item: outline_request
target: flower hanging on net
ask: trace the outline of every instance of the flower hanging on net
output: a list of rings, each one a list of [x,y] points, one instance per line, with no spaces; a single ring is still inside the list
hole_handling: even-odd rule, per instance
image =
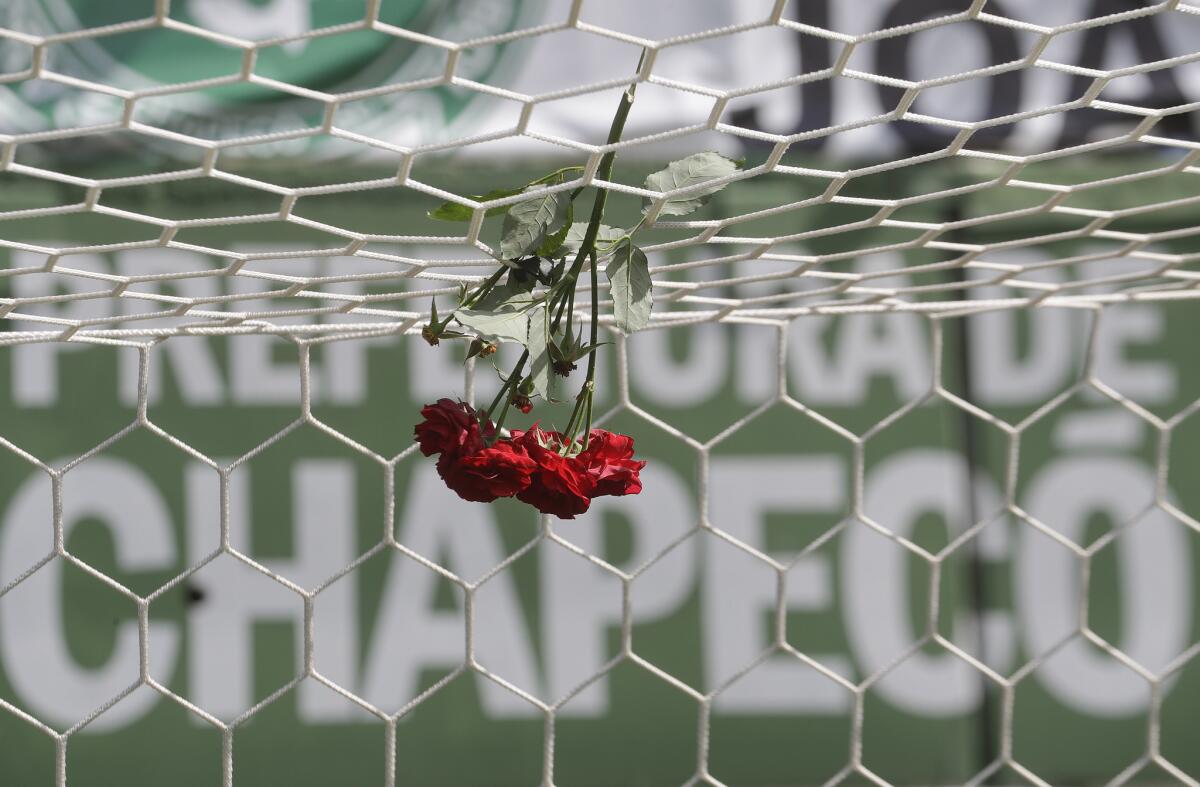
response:
[[[443,399],[422,409],[424,420],[413,429],[424,455],[440,454],[436,469],[448,488],[465,500],[484,503],[512,496],[544,513],[568,519],[587,511],[593,498],[601,496],[636,494],[642,490],[639,474],[646,462],[633,459],[633,439],[601,429],[591,429],[587,449],[577,441],[569,444],[560,432],[543,430],[537,424],[527,431],[514,430],[509,438],[496,438],[496,430],[490,419],[482,418],[469,404]]]

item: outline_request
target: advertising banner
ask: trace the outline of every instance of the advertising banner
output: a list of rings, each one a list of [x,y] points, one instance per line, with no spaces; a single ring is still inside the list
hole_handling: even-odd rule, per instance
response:
[[[647,465],[641,496],[598,499],[587,516],[554,523],[555,534],[633,576],[626,592],[618,576],[539,535],[537,517],[519,503],[465,504],[443,488],[430,461],[412,453],[390,474],[382,462],[408,448],[421,404],[464,392],[461,353],[405,337],[333,341],[302,352],[288,340],[264,336],[173,337],[151,348],[33,342],[0,348],[0,513],[0,587],[49,555],[57,510],[73,560],[53,559],[0,598],[0,697],[57,730],[67,730],[139,681],[138,605],[88,570],[90,565],[145,598],[214,553],[225,521],[231,544],[280,577],[313,591],[313,663],[322,676],[387,713],[408,709],[396,728],[399,784],[527,784],[541,779],[546,718],[521,692],[558,706],[553,756],[558,784],[681,784],[695,772],[702,730],[713,775],[731,785],[821,784],[850,762],[851,727],[861,712],[864,763],[893,784],[962,784],[998,755],[1008,726],[1017,760],[1053,784],[1106,782],[1145,753],[1148,709],[1162,702],[1162,751],[1184,770],[1200,769],[1188,735],[1200,694],[1200,674],[1187,663],[1154,695],[1128,659],[1157,675],[1197,640],[1195,529],[1153,505],[1159,483],[1184,512],[1200,508],[1187,474],[1197,459],[1191,420],[1174,429],[1165,460],[1158,430],[1136,408],[1167,418],[1192,403],[1200,389],[1190,338],[1194,306],[1131,303],[1095,311],[1047,308],[942,319],[938,344],[931,319],[910,313],[802,317],[783,325],[702,325],[641,333],[606,355],[600,413],[614,408],[624,354],[630,403],[605,424],[633,435]],[[238,782],[249,784],[382,784],[385,724],[349,699],[310,678],[290,685],[303,669],[303,599],[264,573],[223,554],[155,596],[149,605],[148,675],[197,708],[229,722],[269,698],[232,736]],[[219,784],[221,734],[175,700],[142,684],[71,737],[66,757],[73,784]],[[52,784],[56,755],[50,738],[16,715],[0,711],[0,771],[6,784]],[[155,249],[69,256],[71,267],[101,274],[218,268],[221,258],[190,251]],[[363,229],[420,224],[425,202],[348,194],[326,208],[329,222]],[[0,278],[0,295],[45,296],[41,317],[104,317],[129,299],[54,300],[73,278],[28,275]],[[68,217],[13,222],[10,235],[61,246],[120,240],[120,228],[96,229]],[[237,227],[237,248],[306,249],[277,222]],[[780,203],[781,193],[732,188],[706,209],[725,216]],[[848,221],[851,208],[832,206],[774,220],[791,232]],[[223,491],[218,473],[186,449],[136,422],[142,373],[148,422],[222,466],[241,460]],[[196,215],[252,212],[235,190],[185,202]],[[468,605],[462,585],[408,555],[374,549],[388,531],[414,553],[477,586]],[[1009,709],[995,680],[926,635],[933,631],[1017,686]],[[316,275],[354,261],[298,256],[277,261],[298,275]],[[314,417],[352,442],[299,419],[300,364],[308,364]],[[995,418],[983,418],[929,392],[937,368],[942,385]],[[847,270],[893,269],[900,258],[891,251],[850,260]],[[45,263],[36,253],[10,249],[0,263],[12,270]],[[1094,279],[1139,262],[1117,258],[1073,273]],[[221,292],[238,278],[180,279],[180,286]],[[55,487],[30,457],[60,468],[87,453]],[[1005,509],[1009,492],[1019,508],[1063,537],[1056,540]],[[462,671],[467,614],[480,671]],[[478,363],[474,396],[490,397],[496,375]],[[1136,407],[1076,383],[1089,373]],[[1112,653],[1074,636],[1082,616]],[[857,234],[862,249],[880,245],[889,229]],[[960,210],[992,213],[1005,205],[976,198]],[[704,521],[759,552],[755,555],[698,526]],[[795,248],[831,254],[840,235]],[[626,602],[632,657],[619,659]],[[1054,249],[1062,257],[1087,255],[1089,240]],[[686,688],[715,696],[709,716]],[[740,297],[770,291],[760,283],[737,286]],[[838,677],[865,688],[862,707]],[[1028,236],[1048,217],[1007,229]],[[889,538],[860,521],[864,515],[902,539]],[[1094,550],[1086,585],[1081,552]],[[857,444],[866,471],[857,489]],[[1126,186],[1123,200],[1149,199]],[[171,281],[143,284],[169,294]],[[544,423],[566,415],[541,408]],[[416,257],[447,252],[410,247]]]

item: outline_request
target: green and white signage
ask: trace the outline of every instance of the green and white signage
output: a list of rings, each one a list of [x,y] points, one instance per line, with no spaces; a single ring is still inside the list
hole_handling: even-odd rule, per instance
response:
[[[399,0],[380,4],[377,29],[342,30],[332,34],[305,36],[308,32],[364,21],[364,3],[339,0],[181,0],[171,4],[170,19],[225,37],[254,42],[286,38],[283,43],[256,48],[253,73],[267,79],[335,95],[440,76],[446,70],[447,50],[384,31],[398,28],[422,36],[458,42],[509,32],[527,23],[541,10],[537,0]],[[157,94],[139,100],[134,121],[204,139],[225,139],[321,127],[325,117],[326,104],[265,85],[240,81],[171,93],[168,87],[237,76],[243,70],[245,50],[191,30],[143,29],[73,38],[47,49],[45,66],[63,75],[123,89],[153,91]],[[369,95],[340,105],[337,124],[341,129],[392,140],[404,137],[408,144],[436,141],[471,121],[484,95],[476,91],[437,85],[421,89]],[[98,125],[120,120],[122,101],[111,96],[60,82],[30,80],[0,87],[0,104],[6,115],[5,132]],[[0,7],[0,27],[37,35],[114,25],[151,16],[150,4],[78,0],[18,0]],[[454,72],[461,77],[487,82],[511,71],[520,52],[510,43],[465,49]],[[346,155],[329,137],[319,137],[234,151],[243,155]],[[19,71],[29,66],[32,48],[7,40],[0,45],[0,72]]]
[[[382,465],[310,424],[298,427],[238,466],[226,494],[231,543],[272,571],[310,590],[346,569],[391,531],[409,549],[472,583],[519,551],[521,555],[479,587],[469,611],[460,589],[426,565],[397,553],[377,553],[323,589],[314,602],[314,666],[331,681],[391,713],[415,704],[398,725],[396,757],[399,784],[534,784],[542,777],[544,714],[516,692],[474,670],[442,683],[464,661],[467,613],[480,666],[524,692],[550,703],[604,672],[560,707],[554,732],[557,784],[682,784],[696,771],[699,704],[657,672],[716,696],[708,729],[711,773],[729,785],[821,784],[849,762],[855,696],[822,670],[857,683],[909,656],[864,692],[863,762],[893,784],[963,784],[1000,751],[1004,715],[995,684],[942,646],[918,643],[930,627],[1004,677],[1021,676],[1012,707],[1013,756],[1051,784],[1107,782],[1145,752],[1150,686],[1123,658],[1158,673],[1197,641],[1196,532],[1153,507],[1159,458],[1156,430],[1109,399],[1080,391],[1023,431],[1013,483],[1018,504],[1069,542],[1096,549],[1086,594],[1080,592],[1078,556],[1059,541],[1001,512],[1010,456],[1003,431],[943,402],[915,409],[865,440],[864,514],[935,555],[974,522],[991,522],[932,571],[930,563],[853,519],[852,443],[813,415],[776,403],[714,445],[705,466],[681,434],[706,443],[775,395],[780,372],[793,399],[858,435],[928,390],[935,363],[927,318],[896,314],[801,318],[788,325],[782,369],[775,327],[706,325],[639,334],[627,343],[631,402],[669,429],[626,409],[606,424],[634,436],[647,465],[641,496],[599,499],[586,517],[554,525],[564,539],[629,571],[674,545],[630,584],[633,659],[606,668],[622,648],[622,587],[614,576],[552,542],[520,552],[540,531],[535,517],[519,503],[466,504],[445,490],[427,459],[407,457],[389,480]],[[1001,420],[1016,424],[1078,380],[1093,329],[1092,373],[1131,400],[1162,416],[1183,409],[1200,391],[1192,344],[1195,307],[1130,304],[1093,312],[1051,309],[947,320],[943,382]],[[138,428],[66,473],[59,496],[69,552],[144,596],[203,559],[219,545],[222,497],[217,473],[159,436]],[[235,719],[302,671],[302,599],[228,556],[218,558],[149,605],[149,675],[217,718]],[[0,599],[0,696],[56,729],[67,729],[139,679],[136,606],[79,566],[51,561]],[[164,430],[223,464],[249,452],[299,416],[299,353],[286,340],[247,336],[225,339],[171,338],[150,352],[148,418]],[[29,343],[0,349],[0,435],[44,461],[60,466],[117,433],[137,416],[139,352],[128,348]],[[412,337],[335,342],[312,350],[313,415],[370,450],[391,457],[408,446],[420,404],[462,391],[463,369],[455,358]],[[385,726],[344,697],[310,678],[259,711],[232,736],[237,784],[381,785],[386,759]],[[142,685],[70,738],[66,762],[72,785],[212,785],[220,782],[221,735],[172,700]],[[50,551],[55,495],[47,478],[14,452],[0,449],[0,586],[17,577]],[[1191,723],[1200,704],[1200,673],[1189,663],[1162,685],[1162,752],[1184,770],[1200,772]],[[0,712],[0,772],[6,785],[51,785],[56,757],[49,738],[12,714]],[[1200,506],[1190,474],[1200,453],[1194,418],[1174,431],[1166,483],[1171,500],[1188,512]],[[376,225],[420,221],[428,205],[345,196],[330,221]],[[718,195],[711,210],[739,214],[786,201],[782,184]],[[148,263],[137,251],[75,256],[74,267],[126,273]],[[783,583],[763,561],[696,527],[703,511],[713,525],[791,567]],[[0,295],[59,293],[52,277],[24,275],[0,280]],[[77,241],[68,219],[13,227],[29,240]],[[238,227],[236,243],[288,249],[278,224]],[[113,299],[44,304],[46,314],[104,316]],[[1067,638],[1085,608],[1087,624],[1122,656]],[[206,256],[173,249],[172,264],[209,267]],[[226,214],[238,204],[217,195],[194,209]],[[805,219],[824,226],[840,221],[833,206]],[[0,265],[30,266],[32,254],[13,250]],[[324,260],[297,258],[294,272],[320,271]],[[780,621],[787,644],[812,662],[774,646]],[[476,394],[483,398],[496,382],[481,373]],[[1055,252],[1083,254],[1085,242]]]

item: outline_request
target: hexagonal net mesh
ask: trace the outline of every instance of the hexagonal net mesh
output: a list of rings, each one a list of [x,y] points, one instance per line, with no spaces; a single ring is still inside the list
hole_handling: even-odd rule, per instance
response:
[[[134,417],[114,435],[60,463],[43,459],[0,428],[0,445],[52,482],[53,546],[13,574],[0,573],[0,599],[63,560],[136,605],[139,664],[136,679],[66,725],[47,721],[35,709],[0,696],[0,707],[55,741],[55,783],[66,784],[69,741],[146,687],[220,731],[223,783],[235,783],[234,732],[301,682],[321,684],[386,727],[384,783],[397,781],[397,725],[458,675],[471,672],[528,705],[543,722],[541,780],[555,783],[557,715],[598,680],[627,663],[646,671],[698,706],[693,783],[722,784],[709,765],[712,711],[721,694],[782,652],[849,696],[849,752],[829,780],[892,783],[863,760],[863,711],[868,691],[923,647],[938,645],[997,693],[994,755],[968,781],[981,784],[1000,773],[1035,784],[1049,783],[1014,756],[1013,698],[1022,679],[1055,655],[1059,642],[1008,673],[939,629],[939,571],[1002,515],[1042,534],[1080,563],[1082,621],[1066,637],[1090,642],[1142,678],[1150,695],[1145,753],[1113,778],[1125,782],[1151,765],[1183,783],[1198,784],[1159,749],[1163,694],[1198,646],[1146,665],[1088,626],[1086,606],[1089,561],[1120,533],[1089,543],[1065,535],[1019,501],[1021,440],[1049,414],[1084,391],[1153,431],[1154,487],[1144,509],[1197,529],[1168,489],[1172,434],[1200,404],[1158,412],[1104,375],[1102,327],[1109,311],[1192,299],[1200,295],[1196,112],[1177,83],[1198,78],[1200,6],[1178,1],[1065,5],[1039,22],[986,0],[923,4],[887,15],[885,27],[841,26],[785,0],[739,6],[729,24],[654,37],[602,24],[603,2],[576,0],[538,20],[492,20],[486,3],[459,3],[443,27],[392,20],[379,0],[332,24],[262,39],[222,31],[159,0],[144,15],[98,26],[65,26],[18,3],[0,31],[0,104],[10,113],[0,134],[0,246],[10,254],[0,276],[0,348],[64,343],[107,345],[132,353]],[[497,229],[486,213],[521,199],[470,196],[520,184],[506,163],[532,158],[582,167],[555,190],[607,189],[617,215],[651,201],[639,235],[652,262],[655,307],[648,333],[718,323],[766,332],[772,355],[753,369],[768,390],[762,402],[704,440],[652,413],[631,389],[629,362],[640,338],[621,335],[604,300],[601,319],[615,342],[612,417],[633,414],[697,455],[696,522],[663,540],[636,565],[619,566],[548,520],[517,550],[471,579],[394,535],[395,502],[388,498],[384,538],[348,564],[302,581],[255,558],[230,535],[230,478],[295,430],[315,429],[393,478],[412,450],[388,453],[330,423],[314,407],[313,354],[338,344],[420,333],[432,297],[450,304],[460,285],[483,281],[499,260]],[[713,453],[761,415],[781,405],[819,424],[848,446],[848,512],[930,571],[930,621],[911,648],[852,678],[788,640],[786,581],[797,561],[847,530],[844,519],[785,560],[723,520],[708,475]],[[68,550],[61,492],[78,468],[141,429],[154,434],[219,476],[220,543],[149,593],[141,593]],[[232,717],[214,713],[152,675],[151,605],[214,561],[229,557],[298,596],[303,605],[302,670],[294,679]],[[394,708],[321,671],[313,609],[330,587],[385,551],[399,553],[449,581],[465,598],[464,661],[446,678]],[[474,656],[475,597],[522,557],[553,545],[606,573],[622,591],[617,654],[551,696],[539,696]],[[778,583],[771,648],[702,689],[642,657],[634,646],[633,586],[700,531],[760,564]],[[1003,446],[995,515],[980,515],[940,549],[929,548],[869,512],[867,443],[931,403],[995,430]],[[297,349],[298,416],[234,459],[223,460],[153,418],[155,369],[171,341],[268,333]],[[834,318],[906,314],[928,325],[928,377],[900,406],[862,430],[848,428],[787,384],[797,324]],[[946,371],[949,336],[970,318],[1045,310],[1086,316],[1084,349],[1071,384],[1018,418],[979,404]],[[401,43],[416,53],[405,68],[344,84],[288,79],[271,66],[273,53],[359,34]],[[481,54],[565,36],[613,49],[611,74],[563,86],[548,78],[519,86]],[[670,221],[655,210],[670,197],[641,184],[670,158],[714,148],[747,158],[698,219]],[[131,67],[98,81],[88,48],[133,35],[147,46],[206,47],[233,65],[150,78]],[[788,131],[762,121],[776,98],[799,90],[806,114],[820,84],[876,94],[883,107],[831,113]],[[1184,44],[1159,51],[1139,44],[1127,65],[1079,64],[1066,55],[1088,35],[1139,37],[1148,20],[1179,33]],[[419,115],[462,95],[508,109],[470,127],[371,120],[363,102],[393,102]],[[799,62],[745,69],[696,69],[690,55],[719,44],[753,49],[774,36],[802,39]],[[935,62],[924,77],[886,71],[881,51],[927,52],[963,36],[985,42],[987,62],[956,70]],[[635,84],[639,92],[626,138],[605,145],[602,135],[620,94]],[[241,102],[290,123],[212,121]],[[441,224],[426,214],[445,200],[470,209],[469,222]],[[137,152],[137,167],[97,172],[95,162],[121,150]],[[971,96],[991,96],[985,111],[966,119],[955,109]],[[73,111],[28,111],[40,89]],[[619,166],[610,180],[598,176],[601,157],[615,150]],[[1065,97],[1033,89],[1046,79],[1069,85]],[[962,338],[963,363],[990,346]],[[463,395],[475,397],[475,365],[467,363]],[[1028,89],[1020,102],[1006,99],[1022,79]]]
[[[654,41],[588,23],[585,5],[576,2],[559,22],[468,40],[441,39],[382,22],[377,3],[358,21],[263,42],[241,39],[176,20],[161,2],[154,15],[109,26],[47,35],[4,29],[12,59],[29,63],[1,77],[6,85],[31,80],[87,93],[95,106],[79,122],[1,134],[3,171],[24,183],[42,181],[74,187],[78,200],[49,206],[17,203],[0,214],[6,221],[75,216],[135,225],[145,240],[48,248],[6,232],[0,241],[31,263],[5,272],[19,292],[21,276],[53,275],[70,291],[60,301],[114,299],[130,304],[117,320],[40,316],[40,297],[4,297],[0,314],[25,326],[3,340],[167,335],[182,332],[347,332],[412,330],[423,318],[414,303],[414,284],[449,294],[464,279],[462,269],[489,263],[495,252],[484,230],[484,212],[516,198],[477,203],[422,179],[421,160],[458,150],[487,155],[489,141],[524,141],[584,165],[583,172],[560,189],[593,186],[636,197],[657,196],[642,185],[596,179],[596,169],[605,151],[636,155],[668,143],[676,148],[754,144],[762,160],[725,180],[740,183],[795,181],[805,185],[756,210],[693,221],[649,221],[645,232],[661,231],[647,251],[687,250],[685,261],[655,266],[656,322],[785,318],[808,313],[898,310],[941,312],[970,306],[995,308],[1192,297],[1195,290],[1191,255],[1158,249],[1163,241],[1194,237],[1196,140],[1170,131],[1195,105],[1147,106],[1122,102],[1120,85],[1196,63],[1197,50],[1108,70],[1082,68],[1053,58],[1056,43],[1095,28],[1132,26],[1155,14],[1190,23],[1197,9],[1182,2],[1162,2],[1055,26],[1037,25],[972,2],[960,12],[852,35],[792,20],[780,1],[751,22]],[[623,42],[648,53],[639,71],[621,77],[530,96],[461,74],[473,52],[566,31]],[[421,45],[439,66],[420,78],[332,93],[280,81],[257,72],[260,51],[365,30]],[[88,82],[71,59],[47,57],[65,43],[137,32],[198,38],[233,51],[242,60],[238,73],[154,87]],[[655,69],[676,50],[722,38],[749,37],[774,29],[797,32],[824,42],[835,53],[830,68],[723,90],[662,76]],[[384,128],[371,136],[342,126],[358,127],[354,102],[440,86],[497,97],[518,106],[515,124],[474,136],[400,145]],[[585,111],[605,117],[613,89],[639,82],[696,98],[676,126],[606,146],[539,130],[539,110],[573,99],[596,97]],[[921,81],[857,67],[863,47],[918,39],[924,34],[974,24],[1007,32],[1023,44],[1010,60]],[[819,80],[858,80],[887,94],[888,111],[793,134],[773,134],[736,124],[744,99]],[[241,86],[319,105],[319,123],[311,127],[215,139],[154,124],[202,103],[197,94]],[[397,171],[388,178],[293,187],[236,173],[238,156],[313,138],[329,138],[391,160]],[[397,233],[358,232],[321,221],[318,198],[369,190],[387,195],[400,189],[455,201],[475,209],[464,235],[448,236],[442,227],[397,227]],[[83,178],[22,161],[22,151],[51,143],[79,144],[125,131],[135,146],[163,142],[192,153],[197,166],[109,178]],[[923,97],[964,84],[974,91],[1003,91],[1007,78],[1050,72],[1072,75],[1078,96],[970,122],[921,112]],[[901,124],[946,142],[934,150],[840,171],[804,164],[806,143]],[[206,180],[253,189],[263,209],[253,214],[192,218],[183,204],[168,204],[146,211],[122,206],[117,194],[155,185]],[[323,237],[303,254],[330,260],[324,275],[292,274],[272,250],[237,253],[201,242],[217,230],[273,221]],[[213,253],[225,263],[200,272],[173,268],[100,277],[71,263],[97,251],[183,249]],[[1056,149],[1018,153],[995,149],[996,132],[1085,111],[1087,125],[1121,132]],[[1129,172],[1083,172],[1075,183],[1045,178],[1042,164],[1114,150],[1147,156],[1152,165]],[[160,285],[192,278],[253,279],[249,289],[267,292],[270,309],[239,310],[238,285],[217,297],[165,296]],[[1102,241],[1105,249],[1036,266],[1006,260],[1005,251],[1043,247],[1080,238]],[[1003,227],[1034,216],[1047,219],[1036,234],[969,243],[955,237],[968,228]],[[922,251],[921,264],[850,273],[844,261],[891,251]],[[950,217],[921,209],[978,194],[997,197],[984,215]],[[1121,188],[1161,180],[1163,199],[1148,204],[1120,205]],[[921,189],[921,171],[940,161],[955,165],[960,183]],[[839,224],[807,226],[806,212],[825,206],[854,207]],[[1147,213],[1176,219],[1155,232],[1132,232],[1122,225]],[[381,247],[397,244],[435,245],[446,253],[428,257],[391,253]],[[388,283],[370,294],[330,293],[332,282]],[[702,282],[686,280],[686,270],[731,268],[736,274]],[[738,297],[727,293],[732,284],[775,284],[769,294]],[[799,232],[763,235],[763,219],[792,219]],[[819,239],[832,250],[797,254],[794,246]],[[1099,274],[1079,262],[1122,259]],[[302,328],[284,325],[306,315],[326,318]],[[910,277],[908,285],[888,282],[898,274]]]

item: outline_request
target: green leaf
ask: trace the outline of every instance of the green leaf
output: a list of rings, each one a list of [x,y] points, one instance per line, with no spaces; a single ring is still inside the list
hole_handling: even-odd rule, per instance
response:
[[[472,209],[464,205],[457,203],[447,201],[442,203],[439,207],[427,214],[430,218],[444,221],[459,222],[465,222],[470,220],[473,213]]]
[[[471,310],[459,310],[455,315],[456,319],[464,325],[475,330],[482,336],[500,341],[506,341],[525,344],[529,334],[528,323],[529,319],[528,311],[506,309],[496,312],[490,312]]]
[[[506,259],[517,259],[535,252],[546,239],[548,234],[558,232],[561,226],[566,223],[569,200],[566,196],[558,193],[545,193],[545,189],[530,187],[526,191],[540,192],[536,198],[515,204],[508,211],[503,224],[500,248],[502,257]]]
[[[552,349],[554,344],[550,336],[549,316],[544,306],[540,306],[530,312],[529,329],[527,345],[532,360],[530,376],[534,388],[534,392],[548,402],[561,402],[561,379],[553,373]]]
[[[568,173],[584,170],[583,166],[571,166],[562,168],[519,187],[493,190],[483,195],[472,195],[468,198],[476,202],[486,202],[519,194],[531,187],[540,184],[560,184],[566,181]],[[447,201],[427,214],[432,218],[446,221],[465,222],[471,220],[473,209],[455,202]],[[490,217],[507,213],[511,207],[507,205],[488,209],[485,215]]]
[[[664,169],[649,175],[644,182],[648,189],[664,193],[695,186],[729,175],[740,169],[740,163],[715,152],[709,151],[695,154],[671,163]],[[692,212],[704,204],[712,194],[723,188],[725,184],[717,184],[689,192],[686,196],[668,198],[659,215],[673,216],[684,215]],[[643,212],[648,212],[653,201],[647,198],[644,202]]]
[[[652,310],[652,283],[645,254],[629,241],[620,246],[605,269],[610,282],[610,289],[614,304],[614,317],[619,328],[627,334],[648,326]]]
[[[527,185],[548,184],[560,184],[566,182],[567,178],[567,173],[578,172],[583,172],[586,168],[578,164],[561,168],[528,183]]]
[[[578,222],[570,225],[559,251],[568,254],[576,254],[581,247],[588,226],[588,222]],[[626,231],[620,228],[616,228],[601,224],[598,229],[596,243],[598,247],[617,242],[626,235]],[[604,250],[598,249],[598,253]]]
[[[581,344],[577,347],[576,351],[580,357],[584,357],[593,350],[597,349],[602,346],[612,344],[612,342],[606,341],[602,341],[594,343]]]
[[[436,209],[428,213],[430,218],[446,221],[461,222],[470,221],[474,211],[471,207],[448,201],[443,203]],[[518,187],[510,189],[498,189],[490,191],[483,195],[472,195],[468,198],[477,202],[485,202],[515,195],[521,193],[525,187]],[[510,206],[506,205],[489,209],[486,213],[488,217],[502,214],[508,211]]]
[[[492,313],[503,310],[528,309],[537,298],[531,293],[535,282],[531,279],[524,284],[512,281],[510,276],[510,280],[503,284],[496,285],[477,302],[472,305],[473,311]]]
[[[560,228],[552,234],[548,234],[537,250],[537,255],[541,257],[552,257],[559,249],[563,245],[564,241],[572,226],[573,216],[573,204],[567,200],[566,217]]]

